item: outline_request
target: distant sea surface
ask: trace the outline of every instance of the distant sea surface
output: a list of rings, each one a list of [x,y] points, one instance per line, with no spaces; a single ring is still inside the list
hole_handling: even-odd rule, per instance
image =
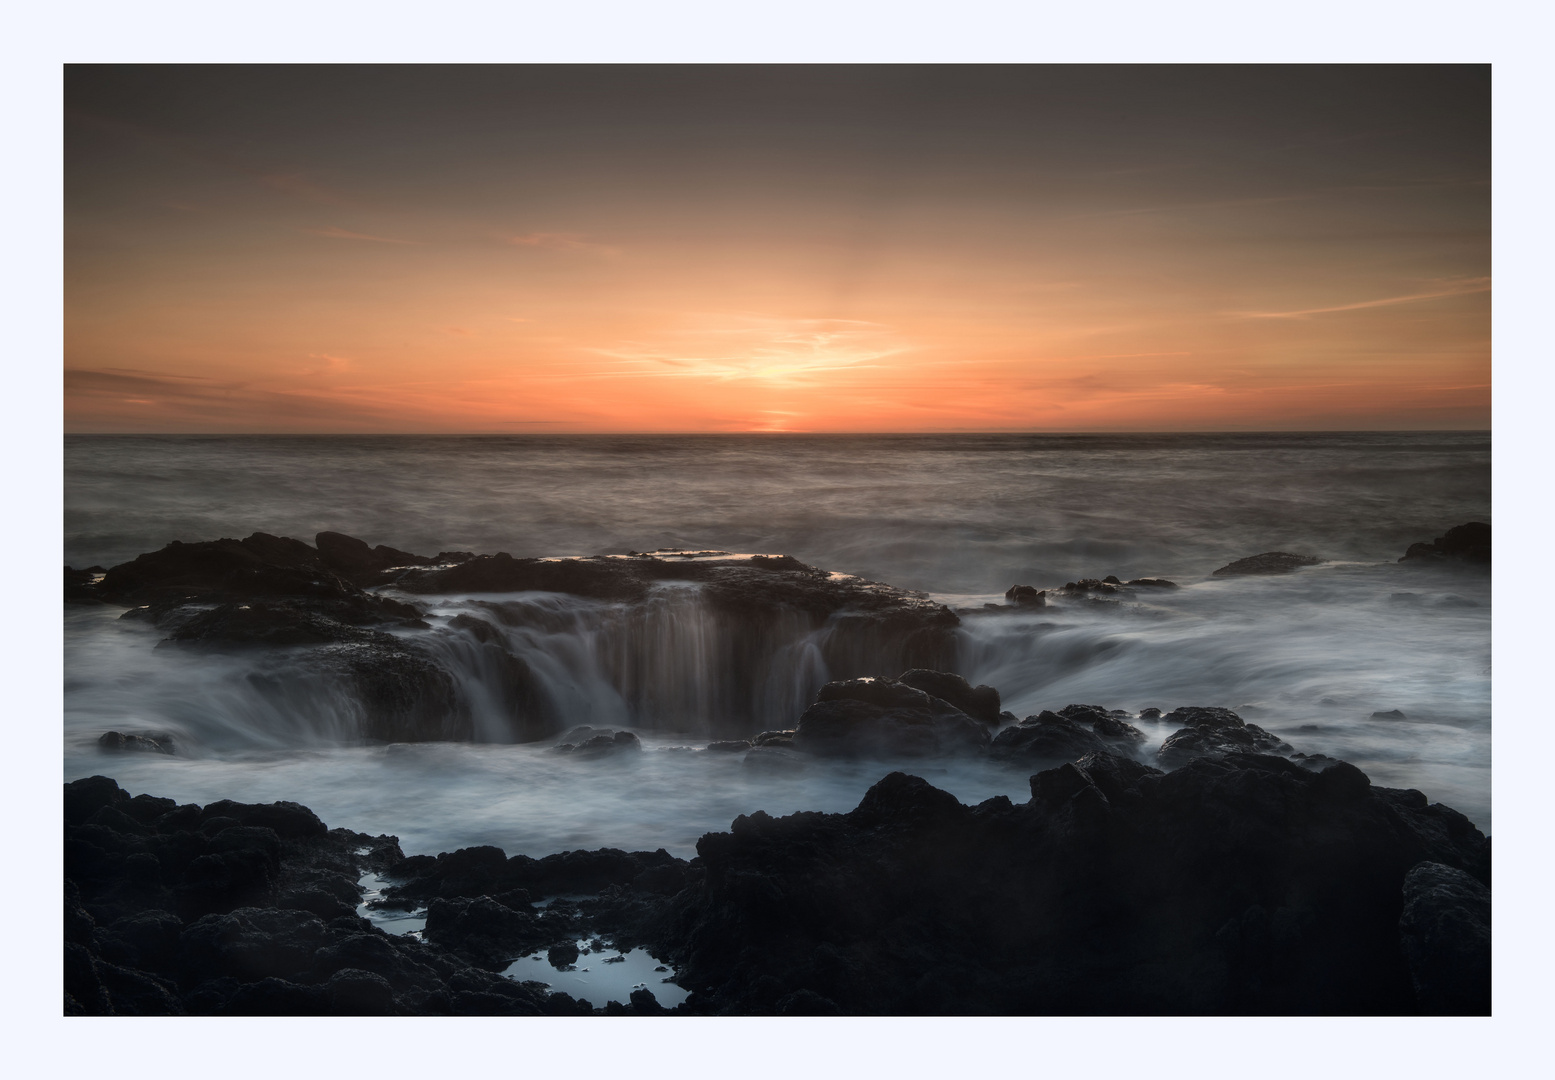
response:
[[[1468,520],[1491,521],[1489,433],[1178,435],[327,437],[67,436],[65,444],[65,564],[110,566],[169,543],[267,532],[306,540],[327,529],[427,555],[446,549],[544,556],[687,547],[790,554],[807,563],[927,592],[959,608],[978,610],[1016,582],[1049,588],[1082,577],[1169,577],[1184,589],[1115,610],[1063,609],[1040,618],[968,617],[961,632],[961,669],[971,680],[994,684],[1017,715],[1078,701],[1131,710],[1192,704],[1228,705],[1302,749],[1353,760],[1382,785],[1416,787],[1490,829],[1490,591],[1487,571],[1397,564],[1406,547]],[[583,784],[533,747],[348,747],[305,732],[262,738],[239,674],[213,664],[197,679],[111,610],[66,609],[66,779],[107,771],[135,790],[184,798],[292,798],[312,806],[332,825],[400,833],[409,852],[488,842],[533,854],[581,846],[667,847],[684,855],[700,833],[746,811],[849,808],[877,774],[849,766],[766,787],[693,755],[655,755],[633,785]],[[93,740],[112,727],[179,730],[185,748],[177,758],[102,757]],[[959,766],[925,774],[967,801],[1001,792],[1023,799],[1025,777]],[[1265,550],[1318,555],[1323,564],[1278,578],[1213,578],[1216,567]],[[695,743],[662,722],[643,733],[650,747]],[[1372,719],[1397,708],[1405,720]]]

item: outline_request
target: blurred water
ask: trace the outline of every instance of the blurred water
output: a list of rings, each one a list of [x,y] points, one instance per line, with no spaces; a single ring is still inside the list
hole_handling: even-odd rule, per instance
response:
[[[423,553],[452,549],[546,555],[682,546],[789,553],[813,564],[934,592],[939,599],[974,612],[1016,581],[1047,587],[1083,576],[1167,576],[1186,586],[1110,609],[1078,605],[1019,614],[967,615],[961,635],[961,671],[974,681],[994,684],[1017,716],[1078,700],[1118,708],[1228,705],[1302,749],[1351,759],[1382,784],[1417,787],[1490,829],[1490,598],[1487,572],[1396,564],[1404,548],[1466,520],[1490,520],[1488,435],[1392,434],[1089,436],[370,438],[67,437],[65,562],[110,565],[165,544],[266,531],[306,539],[327,528]],[[702,651],[673,642],[705,639],[693,612],[671,615],[659,632],[658,730],[644,732],[649,751],[634,762],[576,762],[528,745],[349,746],[353,703],[279,654],[260,661],[156,649],[157,632],[116,618],[118,610],[66,610],[65,778],[105,772],[135,790],[185,799],[298,799],[334,825],[399,834],[408,853],[486,842],[528,854],[606,845],[691,852],[696,836],[748,811],[848,810],[886,766],[815,764],[796,776],[761,776],[727,756],[671,749],[709,703]],[[635,717],[614,691],[597,618],[564,598],[531,597],[566,633],[506,632],[569,688],[568,721],[619,725]],[[1026,794],[1025,774],[989,764],[911,766],[967,801]],[[1209,572],[1232,559],[1270,549],[1312,553],[1327,561],[1283,578],[1213,579]],[[175,731],[179,756],[100,755],[92,740],[106,729]],[[799,640],[789,667],[774,666],[777,709],[792,711],[824,674]],[[438,601],[452,615],[470,601]],[[1371,719],[1398,708],[1406,720]]]
[[[1486,433],[1229,435],[345,437],[67,436],[65,446],[65,563],[108,566],[177,539],[191,541],[263,531],[307,539],[326,528],[427,555],[441,550],[508,551],[516,556],[610,553],[678,546],[789,553],[806,562],[911,588],[963,593],[1001,591],[1016,579],[1069,580],[1088,574],[1200,576],[1240,556],[1268,550],[1307,550],[1332,559],[1395,560],[1409,544],[1467,520],[1490,520],[1490,441]]]

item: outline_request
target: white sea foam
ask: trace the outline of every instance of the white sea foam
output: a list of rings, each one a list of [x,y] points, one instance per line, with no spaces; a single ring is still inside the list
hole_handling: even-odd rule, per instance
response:
[[[976,612],[1015,582],[1049,587],[1084,576],[1168,576],[1185,585],[1114,606],[1082,605],[965,616],[959,638],[962,674],[996,686],[1017,716],[1078,701],[1125,709],[1224,704],[1302,749],[1356,762],[1380,784],[1416,787],[1490,829],[1489,574],[1395,563],[1404,548],[1465,520],[1488,520],[1488,439],[1453,435],[769,439],[68,439],[66,449],[67,563],[108,565],[168,542],[265,531],[305,538],[330,527],[410,550],[508,550],[520,556],[681,546],[694,550],[782,551],[829,570],[935,591],[936,598]],[[604,845],[691,853],[697,836],[749,811],[846,810],[889,766],[814,763],[792,777],[759,774],[731,756],[670,748],[704,745],[728,703],[720,696],[719,629],[691,587],[670,588],[637,610],[550,594],[429,598],[436,628],[462,612],[490,620],[554,699],[565,723],[637,729],[649,750],[635,762],[569,760],[538,747],[493,745],[510,735],[467,634],[423,633],[457,677],[484,745],[354,746],[361,705],[348,689],[282,651],[260,658],[155,647],[161,634],[108,608],[66,607],[65,777],[108,773],[134,790],[188,799],[297,799],[334,825],[400,834],[408,853],[490,842],[526,854]],[[788,727],[827,676],[817,631],[798,620],[769,628],[756,728]],[[988,763],[916,763],[911,768],[970,802],[996,794],[1025,798],[1025,775]],[[1273,549],[1315,552],[1325,563],[1277,578],[1212,578],[1209,571],[1240,556]],[[101,754],[94,739],[105,730],[171,732],[177,755]],[[1170,730],[1141,720],[1155,746]]]

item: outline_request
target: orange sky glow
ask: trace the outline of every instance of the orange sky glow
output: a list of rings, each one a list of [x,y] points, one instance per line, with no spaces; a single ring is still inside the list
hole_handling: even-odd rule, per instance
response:
[[[67,74],[65,419],[67,432],[1025,431],[1489,428],[1490,408],[1488,77],[1481,68],[1167,69],[79,68]]]

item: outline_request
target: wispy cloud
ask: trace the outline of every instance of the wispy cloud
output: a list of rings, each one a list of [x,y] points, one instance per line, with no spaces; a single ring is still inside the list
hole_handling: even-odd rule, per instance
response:
[[[791,383],[806,381],[824,372],[875,367],[874,361],[906,351],[907,347],[888,326],[856,320],[784,318],[744,316],[713,318],[702,324],[664,335],[662,341],[635,341],[592,351],[620,362],[620,368],[591,373],[603,377],[626,376],[709,379],[721,381],[752,379]]]
[[[507,243],[514,246],[545,249],[555,251],[614,255],[619,253],[616,248],[592,241],[577,233],[536,232],[506,238]]]
[[[349,358],[329,354],[315,353],[310,353],[307,358],[322,362],[318,365],[310,368],[304,373],[311,375],[338,374],[350,371],[354,365],[354,361]]]
[[[336,226],[328,226],[321,228],[303,228],[301,231],[310,235],[334,239],[353,240],[406,245],[413,245],[417,242],[350,231]]]
[[[1483,293],[1491,290],[1490,278],[1475,278],[1456,283],[1449,287],[1433,291],[1350,303],[1331,306],[1280,312],[1238,312],[1230,314],[1245,318],[1278,319],[1302,318],[1314,315],[1352,311],[1408,303],[1431,299]]]

